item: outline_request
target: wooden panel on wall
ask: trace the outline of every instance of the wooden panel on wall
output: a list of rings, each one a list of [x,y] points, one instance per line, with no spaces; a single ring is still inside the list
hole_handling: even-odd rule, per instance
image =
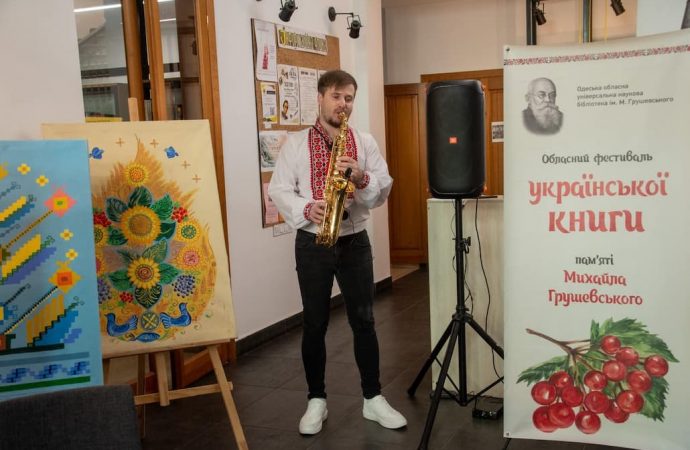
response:
[[[501,85],[500,89],[492,89],[490,86],[490,97],[487,102],[489,107],[488,115],[490,120],[487,127],[487,154],[488,174],[490,177],[487,184],[491,188],[489,193],[499,195],[504,194],[503,175],[503,142],[492,142],[491,129],[490,122],[503,122],[503,90]]]
[[[391,175],[395,181],[388,201],[389,209],[390,250],[392,263],[421,264],[427,262],[427,243],[426,200],[428,196],[427,184],[425,143],[426,139],[425,114],[425,86],[419,84],[385,85],[385,94],[387,158]]]
[[[503,142],[492,143],[491,132],[491,122],[503,122],[503,69],[498,69],[430,74],[421,74],[422,83],[430,83],[435,81],[456,80],[467,80],[471,79],[478,80],[482,83],[485,92],[486,148],[486,184],[485,195],[503,195]]]

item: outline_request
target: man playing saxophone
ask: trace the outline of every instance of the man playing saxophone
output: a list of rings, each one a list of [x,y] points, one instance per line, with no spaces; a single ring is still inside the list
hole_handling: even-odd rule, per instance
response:
[[[336,70],[323,73],[318,82],[319,115],[314,126],[291,135],[281,149],[269,187],[269,195],[288,224],[297,230],[295,244],[296,268],[303,306],[302,358],[309,392],[307,409],[299,424],[301,434],[318,434],[327,416],[325,376],[326,356],[325,337],[329,319],[331,290],[335,277],[343,296],[349,323],[353,331],[355,359],[359,369],[363,396],[363,416],[388,428],[400,428],[406,425],[406,419],[388,404],[382,395],[379,377],[379,347],[374,325],[373,308],[374,284],[371,245],[365,228],[370,209],[383,205],[390,192],[393,181],[375,140],[371,135],[343,125],[340,114],[350,117],[357,88],[356,80],[347,72]],[[335,162],[335,169],[341,174],[347,174],[355,189],[347,194],[344,204],[345,216],[340,225],[338,238],[332,246],[318,244],[316,237],[324,218],[326,203],[324,196],[334,138],[345,136],[344,147]]]

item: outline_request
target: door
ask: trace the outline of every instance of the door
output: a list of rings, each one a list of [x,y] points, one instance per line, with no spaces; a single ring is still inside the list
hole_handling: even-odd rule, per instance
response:
[[[392,264],[427,264],[427,224],[426,201],[429,196],[427,179],[426,146],[426,112],[425,107],[426,89],[424,84],[385,85],[386,138],[387,146],[386,153],[390,173],[394,180],[393,188],[388,201],[389,219],[390,256]]]

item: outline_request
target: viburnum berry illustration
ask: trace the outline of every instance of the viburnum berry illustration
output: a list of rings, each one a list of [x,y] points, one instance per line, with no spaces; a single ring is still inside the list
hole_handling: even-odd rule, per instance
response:
[[[559,340],[528,328],[527,333],[543,338],[557,346],[566,353],[529,368],[520,374],[518,381],[531,385],[531,395],[537,406],[532,415],[533,425],[542,432],[550,433],[560,428],[568,428],[574,424],[582,433],[591,434],[598,432],[602,426],[602,416],[612,423],[620,424],[626,422],[631,414],[638,414],[654,420],[663,421],[669,384],[664,377],[669,371],[669,362],[678,362],[664,341],[656,335],[649,332],[644,324],[635,319],[626,318],[616,321],[609,319],[600,324],[592,320],[589,339],[577,340]]]

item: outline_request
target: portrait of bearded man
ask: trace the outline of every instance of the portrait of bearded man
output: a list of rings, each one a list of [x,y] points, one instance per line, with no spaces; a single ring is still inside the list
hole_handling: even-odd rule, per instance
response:
[[[529,83],[528,90],[525,98],[528,103],[528,107],[523,110],[523,121],[526,128],[532,133],[546,135],[554,134],[560,131],[563,121],[563,114],[556,104],[556,88],[554,83],[548,78],[538,78],[533,80]]]

